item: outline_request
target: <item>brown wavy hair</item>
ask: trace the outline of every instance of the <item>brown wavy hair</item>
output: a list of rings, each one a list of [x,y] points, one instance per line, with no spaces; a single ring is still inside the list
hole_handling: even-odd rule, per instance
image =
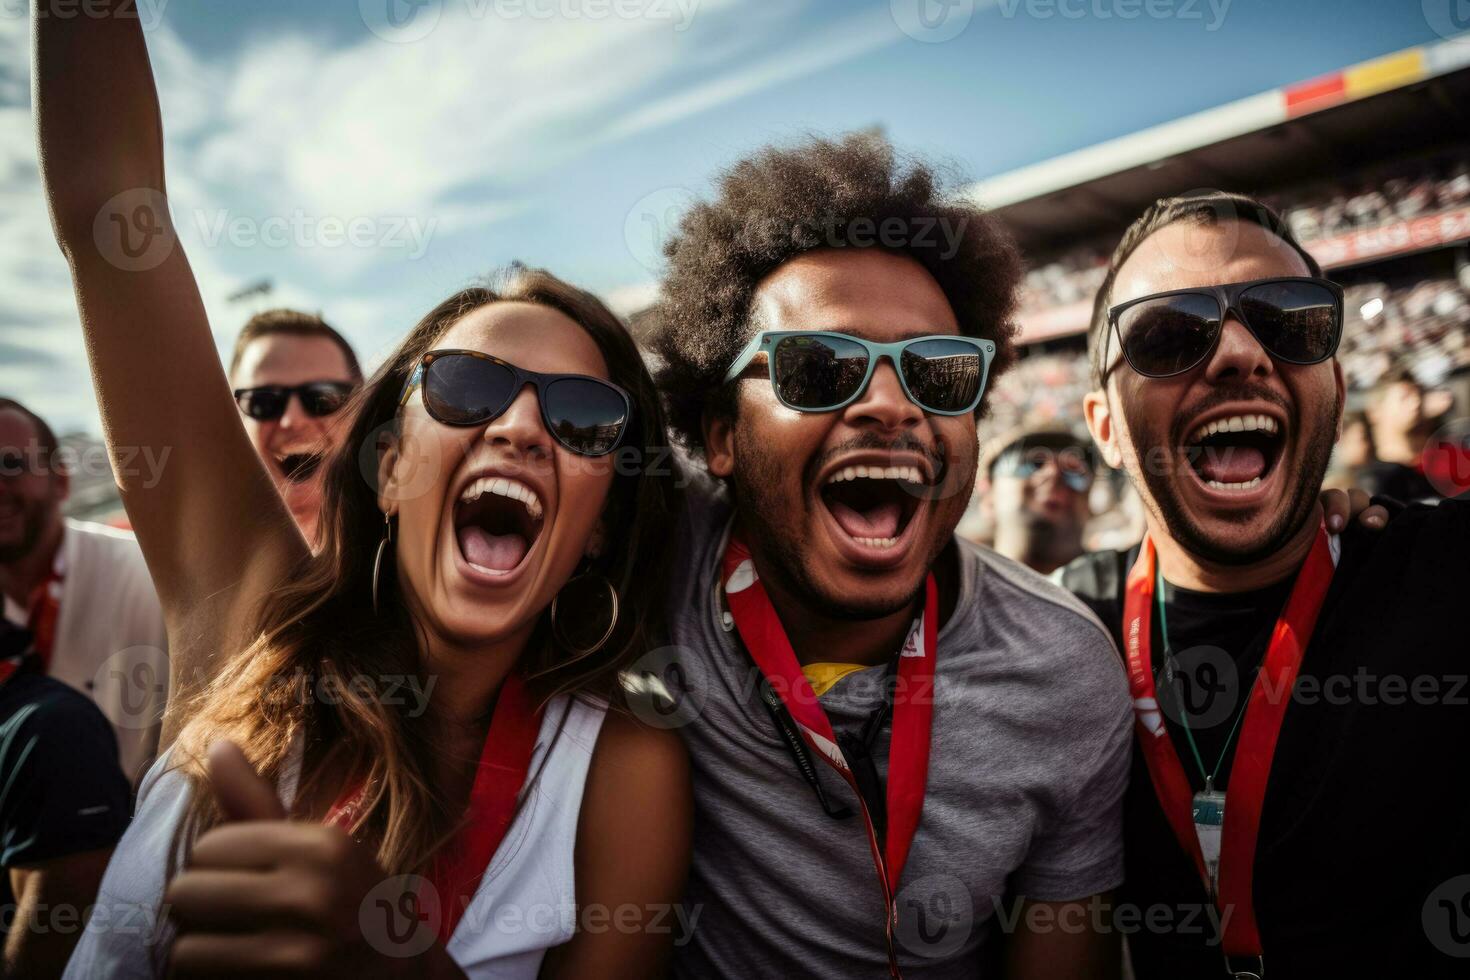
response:
[[[494,283],[462,289],[439,304],[420,321],[350,403],[351,433],[325,465],[320,552],[306,559],[261,603],[250,642],[198,696],[175,749],[178,762],[195,789],[174,850],[173,868],[198,836],[221,819],[201,761],[210,742],[231,738],[263,777],[280,784],[297,738],[306,746],[295,800],[302,800],[318,781],[345,774],[368,787],[352,834],[375,844],[377,860],[390,875],[419,871],[462,820],[462,809],[440,795],[428,773],[436,742],[429,725],[353,682],[360,678],[424,680],[422,630],[387,586],[381,614],[372,609],[372,568],[385,523],[378,503],[377,462],[384,434],[398,435],[400,393],[417,362],[458,319],[476,308],[503,301],[529,302],[558,310],[580,324],[600,347],[612,380],[628,391],[635,407],[604,512],[606,544],[593,566],[618,588],[621,610],[614,634],[598,652],[581,658],[558,647],[544,613],[517,665],[541,705],[557,695],[595,696],[620,704],[619,672],[644,651],[661,643],[667,517],[677,504],[660,405],[652,380],[627,329],[597,298],[543,271],[513,266]]]

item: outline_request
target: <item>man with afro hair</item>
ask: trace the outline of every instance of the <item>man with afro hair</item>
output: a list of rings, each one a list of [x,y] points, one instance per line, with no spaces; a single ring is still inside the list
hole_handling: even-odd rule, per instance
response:
[[[710,479],[693,494],[677,536],[682,550],[671,608],[675,660],[663,673],[695,767],[695,848],[688,904],[699,916],[674,961],[678,977],[1110,977],[1119,971],[1120,953],[1103,908],[1122,878],[1120,802],[1129,766],[1130,706],[1122,666],[1104,629],[1075,599],[1025,567],[959,540],[954,532],[974,486],[986,384],[1014,359],[1012,315],[1022,263],[1007,233],[927,164],[903,158],[881,135],[862,133],[765,149],[726,171],[712,200],[693,206],[668,245],[656,350],[675,432]]]

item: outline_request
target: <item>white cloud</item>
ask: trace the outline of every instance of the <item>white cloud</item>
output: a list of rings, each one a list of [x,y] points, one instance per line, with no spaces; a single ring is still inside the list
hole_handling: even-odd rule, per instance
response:
[[[900,40],[890,13],[885,8],[852,17],[835,25],[822,37],[794,52],[782,52],[677,95],[649,103],[620,118],[604,132],[606,138],[622,138],[702,112],[733,100],[841,63]]]
[[[716,0],[698,1],[684,30],[661,18],[497,17],[487,0],[445,0],[436,29],[417,43],[390,44],[359,24],[348,43],[291,31],[243,36],[236,50],[200,57],[165,22],[146,35],[163,110],[171,203],[218,341],[223,348],[251,309],[226,299],[247,282],[270,277],[275,290],[257,303],[321,310],[359,343],[368,362],[388,350],[420,310],[376,280],[407,254],[381,243],[390,221],[417,221],[422,245],[476,231],[536,204],[532,187],[546,170],[585,156],[597,145],[668,124],[903,39],[885,11],[848,17],[814,31],[802,29],[803,6]],[[28,102],[28,23],[0,16],[0,232],[7,246],[0,258],[0,389],[29,400],[64,427],[96,425],[67,269],[53,240],[40,191]],[[337,247],[324,244],[330,220],[375,222],[375,245]],[[653,298],[653,283],[635,283],[608,292],[613,307],[631,313]],[[240,241],[236,228],[255,233],[297,221],[276,245]],[[438,273],[434,262],[422,262],[413,274],[431,281]]]
[[[601,297],[609,308],[620,316],[626,317],[643,310],[652,305],[658,296],[659,286],[655,280],[621,285],[604,291]]]

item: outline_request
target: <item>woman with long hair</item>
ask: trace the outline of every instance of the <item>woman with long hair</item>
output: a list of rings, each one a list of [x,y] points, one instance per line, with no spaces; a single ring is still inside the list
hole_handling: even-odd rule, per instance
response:
[[[42,170],[56,232],[71,269],[108,442],[115,452],[141,444],[170,450],[162,476],[146,484],[122,471],[118,482],[169,622],[171,673],[162,755],[142,785],[134,823],[118,849],[69,973],[76,976],[253,975],[646,977],[661,970],[687,865],[691,810],[687,763],[676,735],[637,724],[620,694],[619,672],[658,641],[664,517],[673,505],[672,473],[641,464],[667,448],[656,393],[627,330],[596,299],[546,273],[515,268],[497,285],[462,289],[427,313],[353,400],[346,444],[327,462],[320,551],[312,556],[246,440],[221,368],[191,270],[174,236],[165,204],[159,109],[138,18],[122,1],[78,18],[38,17],[34,66]]]

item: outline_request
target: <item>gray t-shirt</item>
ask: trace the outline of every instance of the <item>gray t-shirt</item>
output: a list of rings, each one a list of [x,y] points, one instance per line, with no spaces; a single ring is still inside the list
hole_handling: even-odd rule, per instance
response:
[[[923,811],[898,891],[900,963],[906,978],[977,977],[1000,945],[995,934],[1006,918],[1005,898],[1072,901],[1114,888],[1122,882],[1121,802],[1128,775],[1132,716],[1125,675],[1112,641],[1091,613],[1065,591],[1010,560],[959,541],[959,592],[956,610],[939,631],[930,765]],[[881,894],[861,818],[831,819],[801,776],[758,694],[758,673],[723,621],[717,577],[730,511],[725,499],[695,489],[681,529],[671,628],[678,665],[675,713],[693,761],[697,825],[686,915],[698,915],[692,936],[676,952],[675,972],[680,978],[887,977]],[[835,729],[856,731],[881,701],[884,666],[849,673],[819,699]],[[815,763],[829,800],[854,805],[854,793],[824,763]],[[877,767],[886,784],[889,725],[873,744]]]

